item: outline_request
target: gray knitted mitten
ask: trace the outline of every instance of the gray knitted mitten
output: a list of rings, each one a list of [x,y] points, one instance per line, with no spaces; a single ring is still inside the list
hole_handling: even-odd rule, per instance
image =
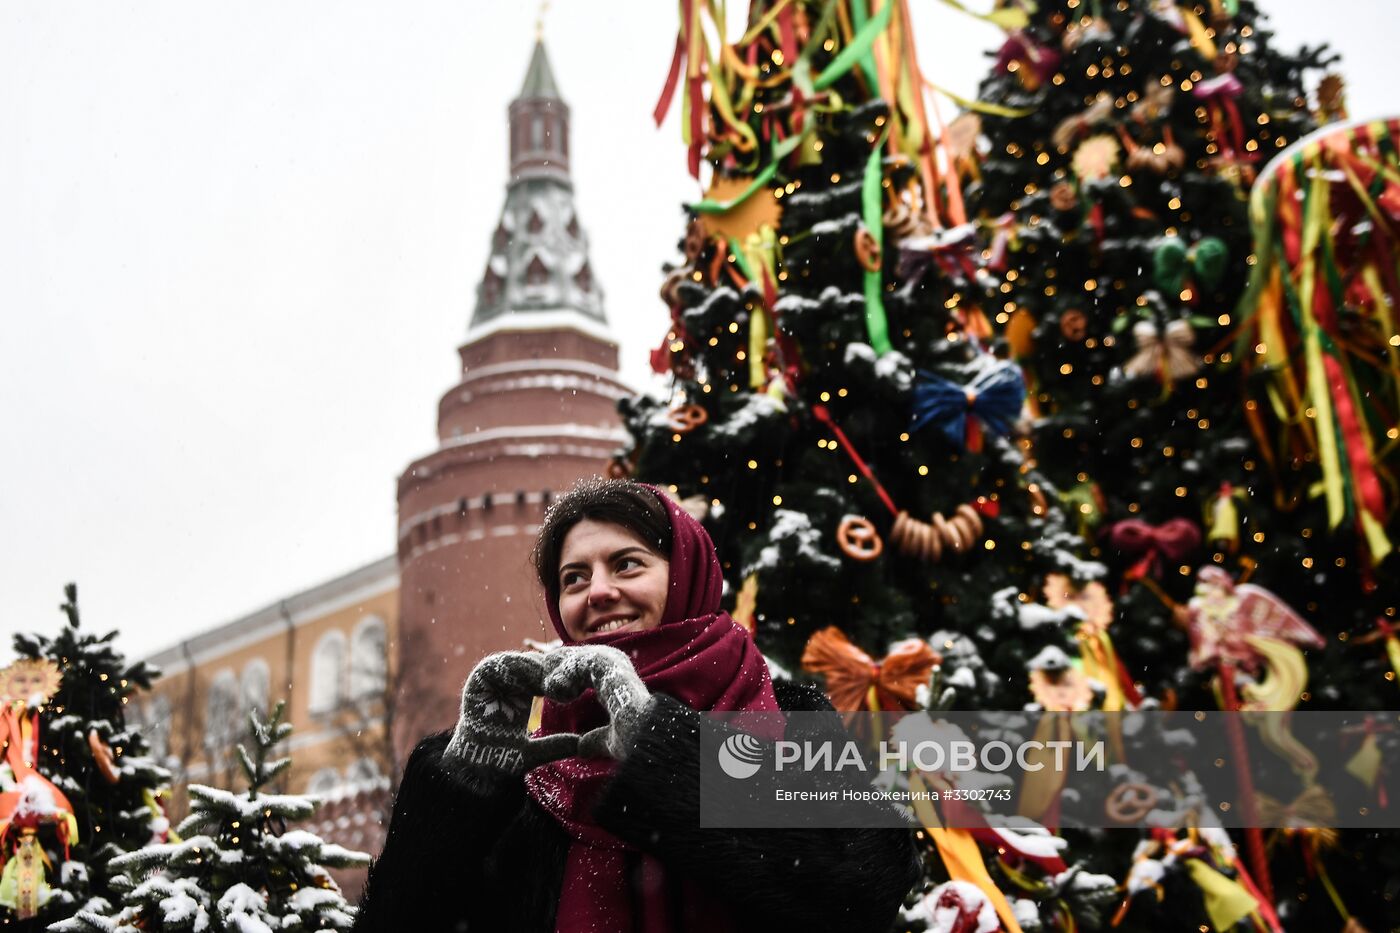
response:
[[[544,696],[559,702],[568,702],[590,688],[595,690],[601,704],[609,715],[610,723],[592,730],[579,739],[577,754],[586,757],[610,756],[620,760],[624,757],[651,695],[626,654],[614,647],[599,645],[572,645],[553,649],[545,658],[547,673],[544,680]]]
[[[567,733],[532,739],[526,734],[532,697],[545,693],[544,681],[549,669],[545,654],[534,652],[502,652],[486,656],[473,670],[463,688],[460,716],[444,755],[505,775],[517,776],[545,762],[578,754],[579,736]]]

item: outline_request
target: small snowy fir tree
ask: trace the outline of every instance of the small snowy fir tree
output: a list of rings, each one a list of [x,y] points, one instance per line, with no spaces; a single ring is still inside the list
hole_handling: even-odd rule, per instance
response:
[[[0,894],[0,923],[12,929],[44,928],[81,910],[104,910],[114,895],[108,885],[110,858],[167,838],[169,827],[161,803],[171,775],[155,761],[140,730],[126,720],[127,704],[139,691],[147,689],[158,672],[141,661],[130,662],[116,644],[117,630],[98,635],[81,627],[76,584],[67,584],[62,610],[67,620],[55,637],[32,633],[17,633],[12,644],[20,663],[50,664],[58,677],[58,687],[45,702],[28,702],[27,708],[39,710],[34,767],[66,799],[55,806],[72,812],[71,830],[65,842],[54,832],[57,822],[52,818],[42,819],[36,839],[45,856],[34,863],[44,876],[40,888],[46,892],[37,915],[27,919]],[[19,790],[0,772],[0,791]],[[8,858],[13,847],[8,841],[0,850],[0,858]],[[14,692],[8,683],[0,693]]]
[[[250,712],[251,755],[242,744],[237,752],[249,786],[246,795],[200,785],[189,786],[193,812],[177,827],[183,842],[155,844],[113,860],[113,888],[123,890],[120,906],[110,913],[84,912],[52,929],[58,933],[115,933],[119,931],[207,931],[211,933],[269,933],[273,931],[350,930],[355,909],[348,905],[326,869],[367,866],[370,856],[331,844],[304,830],[285,831],[286,822],[308,819],[319,804],[312,796],[265,794],[263,789],[290,766],[290,758],[268,759],[273,748],[288,738],[292,726],[281,721],[284,705],[279,703],[267,721]]]

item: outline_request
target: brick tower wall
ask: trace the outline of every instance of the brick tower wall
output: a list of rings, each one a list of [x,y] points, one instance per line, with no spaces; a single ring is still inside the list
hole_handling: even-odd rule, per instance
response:
[[[626,390],[616,379],[616,345],[575,331],[499,332],[462,348],[464,376],[439,404],[441,448],[411,464],[399,480],[400,644],[394,744],[400,762],[423,735],[451,726],[456,719],[462,684],[477,660],[493,651],[519,649],[525,639],[553,639],[527,557],[548,502],[582,477],[601,474],[624,440],[615,405]]]

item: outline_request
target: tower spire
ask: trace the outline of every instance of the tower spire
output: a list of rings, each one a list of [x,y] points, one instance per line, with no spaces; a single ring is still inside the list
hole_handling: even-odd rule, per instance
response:
[[[536,98],[557,100],[562,104],[543,41],[542,22],[537,25],[537,35],[530,63],[520,93],[516,99],[520,100]]]
[[[509,105],[510,173],[505,203],[492,242],[487,268],[479,285],[471,328],[511,317],[522,324],[525,313],[571,311],[592,325],[605,325],[603,296],[589,263],[586,237],[576,211],[568,163],[570,122],[569,108],[561,96],[543,41],[537,36],[519,94]]]

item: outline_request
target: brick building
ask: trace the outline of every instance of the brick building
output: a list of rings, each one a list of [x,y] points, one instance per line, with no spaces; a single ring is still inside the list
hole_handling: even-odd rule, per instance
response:
[[[528,550],[547,503],[581,476],[599,473],[625,440],[615,405],[628,391],[618,378],[617,346],[607,327],[602,292],[590,268],[586,236],[574,206],[569,164],[569,110],[559,94],[543,43],[536,43],[522,89],[509,108],[510,176],[460,357],[462,377],[439,400],[437,448],[410,463],[398,480],[399,522],[396,553],[182,642],[151,658],[165,673],[133,711],[183,783],[237,784],[234,748],[250,707],[288,700],[293,763],[284,790],[322,794],[329,801],[309,828],[343,845],[378,852],[392,784],[408,751],[419,736],[454,722],[462,683],[479,656],[548,635],[534,585],[526,569]],[[176,788],[175,814],[183,813],[183,794]],[[357,894],[359,880],[349,876],[346,893]]]

